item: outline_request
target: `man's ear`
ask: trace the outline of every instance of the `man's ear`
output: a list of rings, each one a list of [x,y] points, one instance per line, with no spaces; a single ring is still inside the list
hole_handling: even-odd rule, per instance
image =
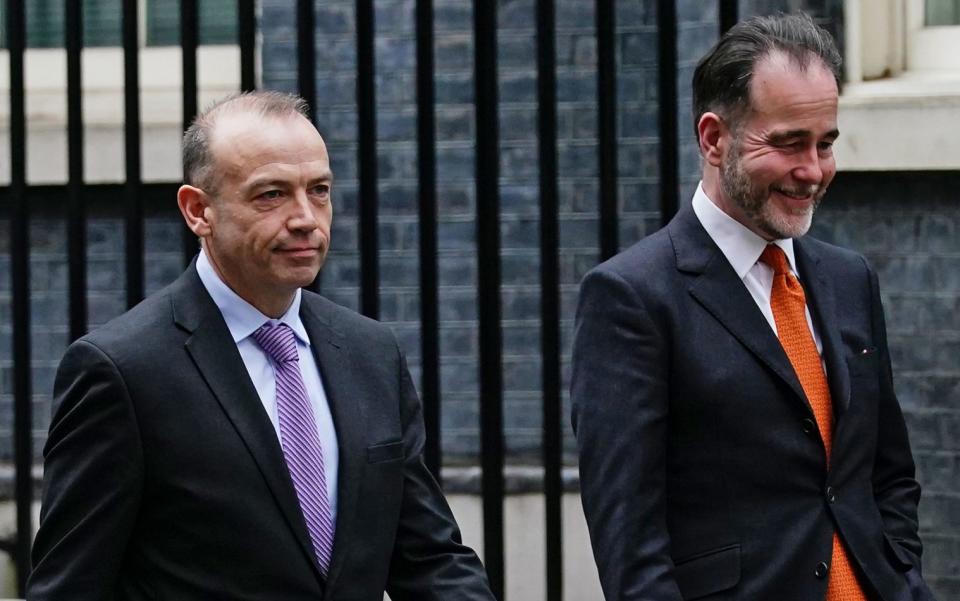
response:
[[[207,210],[210,205],[210,197],[201,189],[193,186],[184,184],[179,189],[177,195],[178,206],[188,228],[199,238],[203,238],[209,235],[211,231],[211,227],[209,223]]]
[[[699,147],[701,155],[708,164],[715,167],[719,167],[722,159],[725,144],[729,131],[726,123],[718,114],[711,112],[706,112],[701,115],[697,125]]]

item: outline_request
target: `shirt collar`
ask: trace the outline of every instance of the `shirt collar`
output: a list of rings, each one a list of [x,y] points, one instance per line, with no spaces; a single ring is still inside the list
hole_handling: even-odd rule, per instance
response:
[[[202,248],[196,262],[196,269],[202,283],[221,312],[234,341],[238,343],[249,336],[266,323],[284,323],[290,327],[298,339],[309,347],[309,338],[299,315],[302,291],[298,288],[290,306],[284,314],[278,319],[269,318],[248,302],[235,293],[220,277],[214,269]]]
[[[693,198],[692,204],[694,212],[707,233],[720,249],[739,277],[743,279],[757,262],[768,242],[721,210],[705,193],[701,182],[698,186]],[[792,271],[797,274],[793,238],[778,239],[772,242],[784,251]]]

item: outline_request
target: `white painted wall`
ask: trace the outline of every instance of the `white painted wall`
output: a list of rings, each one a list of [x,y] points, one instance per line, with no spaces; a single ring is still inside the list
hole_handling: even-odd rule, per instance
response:
[[[508,495],[505,504],[505,590],[508,601],[542,601],[545,597],[545,574],[544,551],[545,532],[544,497],[538,494]],[[590,546],[585,522],[578,493],[566,493],[563,500],[563,534],[564,563],[563,577],[564,597],[566,601],[599,601],[603,598]],[[474,495],[449,495],[448,500],[462,531],[464,542],[476,550],[483,557],[481,497]],[[11,596],[16,594],[14,568],[7,555],[0,553],[0,595]],[[15,530],[15,508],[12,502],[0,503],[0,537],[10,536]],[[39,503],[33,513],[35,523],[39,514]]]

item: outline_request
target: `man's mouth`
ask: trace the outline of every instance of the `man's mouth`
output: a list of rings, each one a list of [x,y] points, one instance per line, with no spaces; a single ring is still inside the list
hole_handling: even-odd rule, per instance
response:
[[[310,257],[314,256],[320,252],[320,248],[315,246],[299,246],[297,247],[283,247],[276,249],[276,251],[287,256],[296,257]]]
[[[791,199],[799,201],[805,201],[812,200],[815,198],[818,191],[818,186],[810,186],[802,188],[795,188],[775,187],[773,190],[778,193]]]

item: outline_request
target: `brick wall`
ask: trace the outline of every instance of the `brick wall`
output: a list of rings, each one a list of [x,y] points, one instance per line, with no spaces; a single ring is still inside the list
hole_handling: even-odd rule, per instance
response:
[[[960,362],[956,308],[960,308],[957,211],[945,194],[957,184],[928,174],[899,174],[893,182],[870,174],[841,176],[817,220],[817,235],[866,253],[879,269],[884,288],[896,375],[924,487],[922,526],[928,548],[927,574],[944,599],[957,597],[960,554],[960,450]],[[499,46],[504,344],[506,438],[512,462],[538,461],[540,409],[539,404],[535,29],[533,0],[500,0]],[[436,1],[437,98],[444,438],[443,447],[448,463],[471,461],[477,452],[474,214],[471,8],[469,1]],[[393,271],[383,290],[383,317],[396,328],[417,369],[415,109],[412,36],[414,1],[377,2],[378,120],[380,147],[381,258]],[[564,358],[568,357],[569,338],[578,280],[597,258],[596,46],[593,36],[593,0],[562,0],[557,3],[558,121],[560,168]],[[626,246],[659,227],[655,1],[617,1],[618,123],[622,246]],[[330,141],[339,189],[334,246],[340,249],[330,260],[323,289],[346,304],[357,305],[355,154],[353,15],[351,1],[318,1],[318,38],[335,58],[318,66],[319,126]],[[678,4],[678,30],[681,196],[688,199],[698,179],[699,159],[690,130],[690,79],[697,60],[717,38],[716,4],[682,0]],[[265,24],[265,40],[274,39],[268,29],[275,26],[277,45],[264,44],[264,61],[285,68],[266,72],[271,87],[294,89],[294,63],[289,8],[278,0],[268,4],[277,24]],[[740,0],[741,16],[802,8],[834,33],[842,49],[842,0]],[[905,188],[911,189],[909,208],[887,191]]]
[[[443,447],[447,463],[474,462],[479,446],[476,301],[474,141],[472,5],[468,1],[438,0],[435,4],[435,33],[438,202]],[[500,2],[498,37],[499,49],[501,172],[505,410],[507,417],[507,446],[512,461],[536,460],[540,442],[538,237],[535,8],[533,0]],[[382,318],[396,329],[415,373],[419,367],[419,340],[414,1],[376,2],[377,120],[379,146],[380,240]],[[569,1],[557,2],[558,108],[563,302],[565,338],[569,333],[577,283],[597,257],[596,43],[593,34],[593,2]],[[349,306],[358,306],[356,162],[355,52],[353,1],[317,1],[318,45],[318,124],[329,145],[337,180],[332,255],[323,276],[324,293]],[[619,12],[621,167],[620,195],[624,200],[622,235],[627,242],[638,239],[657,223],[656,145],[655,76],[656,36],[653,13],[641,2],[621,2]],[[289,2],[269,1],[263,6],[265,85],[280,89],[295,89],[295,47]]]
[[[906,413],[924,494],[921,509],[927,575],[943,599],[960,598],[960,394],[960,213],[950,192],[960,187],[957,176],[917,173],[840,175],[816,220],[814,235],[866,253],[881,275],[898,391]],[[478,450],[474,141],[472,10],[469,0],[436,0],[436,71],[443,447],[448,464],[474,463]],[[511,463],[537,463],[540,443],[538,225],[534,0],[500,0],[499,48],[504,348],[506,439]],[[417,378],[419,359],[414,0],[376,1],[377,106],[382,319],[395,327]],[[593,35],[593,0],[557,1],[558,120],[561,221],[561,273],[565,368],[579,280],[598,258],[595,42]],[[358,259],[354,9],[352,0],[317,0],[318,124],[328,143],[336,176],[333,251],[323,274],[323,292],[343,305],[358,307]],[[659,227],[655,1],[621,0],[616,3],[621,245],[626,246]],[[31,266],[36,448],[45,437],[53,372],[67,340],[66,233],[62,216],[40,214],[31,222]],[[689,82],[695,62],[717,38],[715,3],[678,1],[681,193],[686,200],[698,180],[698,157],[690,126]],[[120,217],[95,213],[88,227],[90,324],[96,325],[124,310],[123,229]],[[263,70],[266,87],[294,91],[296,66],[294,17],[291,2],[262,0]],[[0,255],[0,459],[10,459],[12,421],[9,256]],[[147,219],[148,292],[173,279],[180,270],[178,218],[170,213]],[[842,31],[842,0],[741,0],[741,15],[804,8],[836,34]],[[0,249],[9,248],[7,221],[0,221]],[[575,462],[567,426],[568,461]]]
[[[67,256],[67,237],[65,216],[37,203],[30,221],[30,292],[33,414],[35,455],[39,462],[50,419],[50,400],[55,372],[69,339],[69,290]],[[87,243],[88,324],[93,329],[126,310],[124,222],[122,217],[104,214],[110,212],[103,205],[91,211],[86,231]],[[0,223],[0,323],[0,463],[13,461],[13,380],[11,294],[9,220],[3,219]],[[148,216],[145,222],[145,274],[147,295],[176,278],[182,269],[181,239],[182,221],[171,213],[177,209],[172,198],[166,216]],[[9,496],[12,484],[0,477],[0,499]],[[117,197],[115,207],[123,206]]]
[[[849,173],[838,176],[815,219],[812,236],[863,252],[878,273],[886,317],[896,390],[906,418],[923,493],[920,508],[921,530],[925,546],[924,573],[943,600],[960,598],[960,444],[960,213],[955,192],[960,186],[960,175],[948,174],[884,173]]]

